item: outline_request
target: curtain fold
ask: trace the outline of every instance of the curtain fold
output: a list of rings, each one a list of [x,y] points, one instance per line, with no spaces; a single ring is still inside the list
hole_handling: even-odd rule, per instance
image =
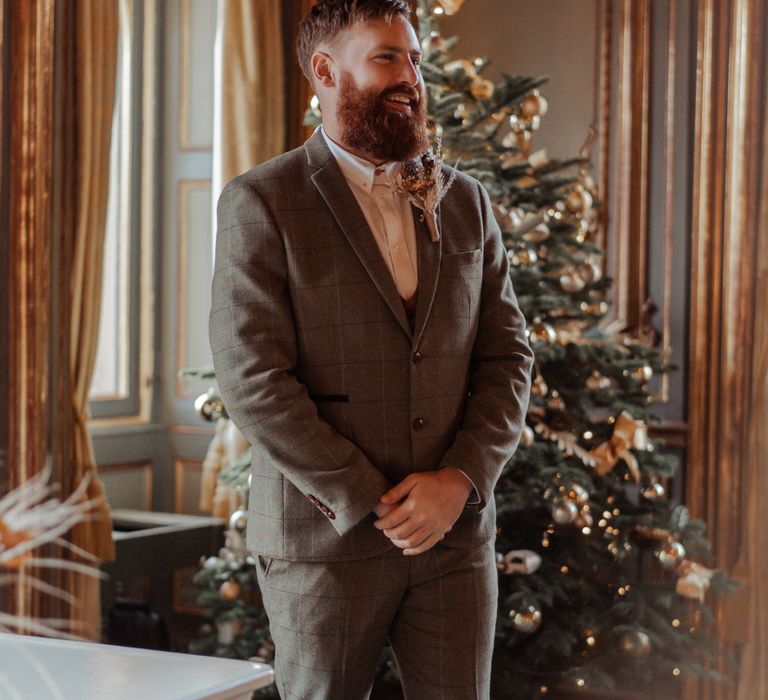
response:
[[[71,484],[74,488],[84,477],[89,479],[87,498],[102,500],[95,509],[93,518],[76,525],[70,533],[70,542],[103,560],[115,559],[111,518],[102,483],[97,475],[91,438],[87,429],[88,395],[97,347],[103,265],[103,255],[109,181],[110,141],[114,108],[118,43],[119,9],[117,0],[77,3],[75,22],[75,66],[76,74],[75,105],[76,211],[75,234],[71,254],[70,284],[71,306],[70,346],[73,430]],[[101,612],[98,579],[70,572],[68,589],[81,603],[71,610],[70,616],[77,632],[94,641],[100,640]],[[122,11],[130,8],[130,1],[120,3]]]
[[[285,147],[285,100],[286,84],[283,52],[282,5],[271,0],[219,0],[215,52],[214,81],[215,86],[214,103],[213,174],[212,191],[215,203],[224,185],[235,176],[282,152]]]

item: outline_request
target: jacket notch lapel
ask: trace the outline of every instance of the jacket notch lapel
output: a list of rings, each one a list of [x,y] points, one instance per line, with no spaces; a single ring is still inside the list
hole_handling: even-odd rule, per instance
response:
[[[421,210],[411,205],[416,236],[418,263],[418,292],[413,336],[415,348],[419,343],[432,307],[438,280],[442,247],[443,235],[440,226],[440,206],[437,211],[437,221],[438,229],[441,233],[439,240],[433,243],[427,224],[421,216]]]
[[[383,259],[363,213],[335,159],[326,145],[322,135],[318,131],[305,144],[309,165],[316,168],[311,177],[313,183],[325,201],[339,226],[390,309],[409,338],[412,334],[401,299],[391,275]]]

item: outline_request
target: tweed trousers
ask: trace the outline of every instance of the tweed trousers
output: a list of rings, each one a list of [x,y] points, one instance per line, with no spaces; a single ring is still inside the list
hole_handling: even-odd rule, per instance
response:
[[[498,595],[498,581],[493,541],[471,548],[452,548],[440,543],[421,555],[405,556],[397,547],[369,558],[337,561],[291,561],[258,555],[257,575],[275,646],[275,680],[282,700],[365,700],[369,698],[381,653],[387,640],[390,644],[398,667],[406,700],[488,700],[490,696],[490,674]]]

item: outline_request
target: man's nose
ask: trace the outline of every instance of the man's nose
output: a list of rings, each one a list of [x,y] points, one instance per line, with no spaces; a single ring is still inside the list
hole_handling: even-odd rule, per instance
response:
[[[417,66],[409,56],[402,64],[401,76],[404,82],[406,82],[409,86],[413,87],[417,86],[420,80],[420,72]]]

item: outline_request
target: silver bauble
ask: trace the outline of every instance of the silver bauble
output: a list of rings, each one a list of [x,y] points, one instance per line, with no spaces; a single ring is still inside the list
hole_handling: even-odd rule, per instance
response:
[[[568,524],[572,523],[576,520],[579,511],[577,505],[572,501],[562,499],[555,502],[551,511],[554,521],[560,524]]]
[[[585,286],[585,282],[578,274],[572,273],[567,273],[560,276],[559,280],[561,286],[566,293],[576,293],[582,290]]]
[[[229,527],[239,533],[243,533],[246,531],[248,519],[248,515],[247,511],[241,508],[233,512],[229,520]]]
[[[684,547],[680,542],[674,541],[663,543],[654,551],[654,555],[664,569],[672,569],[679,565],[686,556],[686,551]]]

